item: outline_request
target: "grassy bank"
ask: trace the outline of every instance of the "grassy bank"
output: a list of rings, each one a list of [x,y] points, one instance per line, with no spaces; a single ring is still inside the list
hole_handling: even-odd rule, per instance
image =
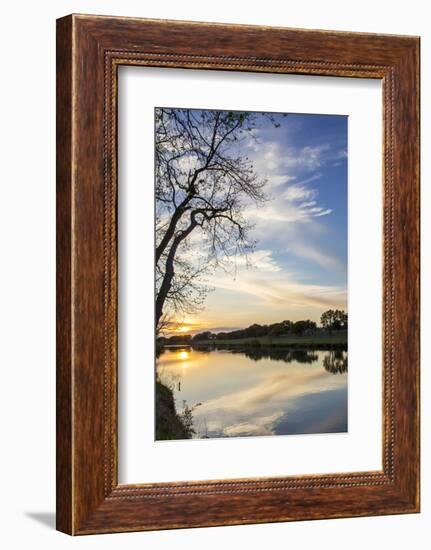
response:
[[[305,348],[314,349],[324,348],[325,349],[347,349],[347,331],[341,331],[333,334],[320,334],[304,336],[287,335],[279,336],[270,336],[252,337],[236,339],[226,339],[208,340],[192,341],[191,344],[194,347],[205,346],[234,346],[279,347]]]
[[[156,440],[190,439],[194,433],[191,412],[189,408],[185,406],[185,412],[179,415],[176,410],[173,390],[158,380],[156,382]]]

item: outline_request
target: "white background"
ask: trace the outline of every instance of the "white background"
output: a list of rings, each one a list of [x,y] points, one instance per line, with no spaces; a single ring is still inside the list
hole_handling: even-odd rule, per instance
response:
[[[381,185],[382,163],[382,88],[379,80],[234,73],[131,67],[121,67],[119,74],[119,429],[119,481],[125,483],[196,480],[378,470],[382,469],[381,372],[382,189]],[[348,433],[270,437],[258,437],[160,442],[154,442],[154,341],[141,335],[151,335],[154,329],[154,244],[147,239],[154,229],[153,167],[154,159],[154,106],[173,106],[180,107],[267,111],[348,115],[349,285],[349,398]],[[367,224],[363,223],[363,212],[367,212]],[[368,406],[363,406],[365,395]]]
[[[0,407],[1,431],[1,544],[6,548],[134,548],[175,548],[194,549],[244,546],[250,548],[297,546],[303,548],[359,549],[385,546],[392,549],[428,548],[431,517],[430,436],[431,395],[430,384],[431,341],[426,336],[431,332],[431,215],[430,163],[423,153],[422,183],[423,303],[422,419],[423,435],[422,514],[418,515],[204,529],[195,530],[96,536],[73,539],[54,531],[54,391],[55,373],[54,332],[55,169],[55,18],[71,12],[96,13],[345,30],[413,34],[422,35],[422,149],[425,154],[431,150],[430,98],[431,94],[431,34],[427,2],[390,0],[347,3],[343,0],[280,2],[268,0],[264,3],[224,0],[214,2],[166,0],[162,2],[128,0],[27,2],[17,1],[2,5],[2,79],[0,109],[2,140],[0,221],[1,253],[0,289],[2,362],[2,377]]]

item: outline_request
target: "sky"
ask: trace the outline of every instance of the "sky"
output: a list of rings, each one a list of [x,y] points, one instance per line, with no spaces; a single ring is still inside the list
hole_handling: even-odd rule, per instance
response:
[[[247,266],[244,258],[238,258],[235,272],[229,273],[217,269],[206,281],[212,290],[207,297],[202,311],[182,318],[181,331],[193,333],[208,330],[216,332],[246,327],[253,323],[266,324],[286,320],[310,319],[318,322],[323,311],[332,308],[347,309],[347,131],[348,117],[331,115],[293,114],[275,114],[273,123],[263,116],[257,124],[256,137],[244,143],[242,153],[251,159],[256,173],[267,181],[265,190],[269,198],[266,203],[257,207],[253,204],[247,208],[246,217],[254,225],[249,236],[256,241],[256,249],[250,256],[251,268]]]

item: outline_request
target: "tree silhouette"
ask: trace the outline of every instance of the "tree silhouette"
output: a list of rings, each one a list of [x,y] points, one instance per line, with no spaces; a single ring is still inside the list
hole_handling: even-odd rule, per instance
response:
[[[323,328],[331,329],[336,330],[347,329],[348,325],[348,315],[345,311],[341,310],[334,310],[330,309],[322,313],[320,321]]]
[[[191,313],[201,306],[208,290],[205,281],[206,274],[216,266],[227,267],[236,254],[246,254],[253,249],[254,244],[249,237],[250,224],[244,213],[246,204],[263,202],[266,198],[263,190],[265,182],[254,173],[252,162],[241,154],[241,145],[247,140],[253,139],[258,114],[239,112],[162,108],[155,108],[155,164],[156,224],[156,330],[169,323],[170,313]]]

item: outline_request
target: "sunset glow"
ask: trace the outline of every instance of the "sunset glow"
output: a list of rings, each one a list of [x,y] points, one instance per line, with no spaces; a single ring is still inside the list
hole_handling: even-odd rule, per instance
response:
[[[156,285],[155,314],[156,337],[156,441],[348,432],[347,372],[348,365],[347,262],[347,116],[207,110],[160,107],[155,108]]]
[[[254,131],[254,139],[244,140],[241,144],[243,157],[248,157],[258,178],[266,181],[265,190],[268,200],[257,206],[251,200],[244,202],[244,214],[250,224],[250,240],[256,242],[256,248],[246,256],[237,255],[232,261],[230,268],[216,267],[205,276],[205,284],[210,291],[194,314],[185,318],[172,316],[171,326],[165,330],[165,336],[196,334],[203,331],[220,332],[246,327],[253,323],[270,324],[286,319],[294,321],[305,319],[319,322],[321,313],[330,307],[347,310],[347,185],[347,117],[337,116],[289,114],[287,118],[274,114],[278,127],[262,117]],[[202,233],[197,231],[189,237],[189,250],[181,250],[181,257],[196,267],[204,247]]]

